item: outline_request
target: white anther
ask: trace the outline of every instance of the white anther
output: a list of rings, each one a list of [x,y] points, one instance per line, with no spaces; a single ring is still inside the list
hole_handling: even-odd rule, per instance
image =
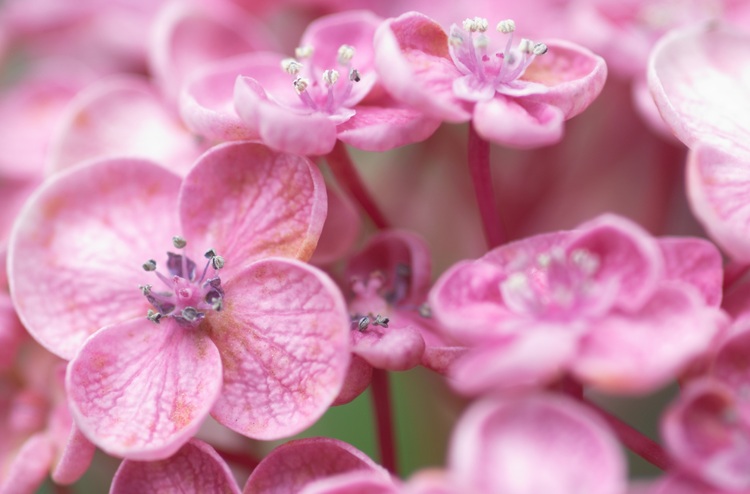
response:
[[[193,307],[189,307],[189,306],[184,308],[181,312],[182,317],[186,320],[190,322],[191,322],[195,321],[198,317],[200,313]]]
[[[150,294],[152,287],[152,285],[147,284],[145,285],[139,285],[139,288],[144,296]]]
[[[293,83],[295,89],[298,94],[305,92],[310,83],[308,79],[300,77],[296,79],[295,79]]]
[[[465,31],[473,32],[476,30],[475,27],[475,23],[473,19],[468,18],[463,21],[462,26]]]
[[[156,261],[152,259],[145,262],[142,266],[142,268],[146,271],[155,271],[156,269]]]
[[[300,46],[295,49],[295,57],[298,59],[307,59],[311,57],[314,52],[314,47],[307,45],[305,46]]]
[[[352,59],[355,54],[355,49],[353,46],[344,44],[339,47],[338,51],[337,60],[339,64],[344,65],[348,65]]]
[[[486,18],[476,17],[474,19],[474,24],[476,31],[481,32],[485,32],[487,31],[489,26],[488,21]]]
[[[519,42],[519,50],[523,53],[531,54],[533,51],[534,47],[534,43],[530,39],[524,38]]]
[[[349,73],[349,80],[353,82],[358,82],[362,79],[357,69],[352,69]]]
[[[282,69],[286,72],[291,75],[296,75],[300,72],[303,67],[303,65],[296,60],[292,58],[285,58],[281,62]]]
[[[535,55],[541,55],[545,54],[548,50],[546,44],[542,43],[538,43],[534,45],[532,52]]]
[[[147,319],[153,322],[158,324],[159,323],[161,318],[162,318],[162,314],[156,312],[151,309],[150,308],[147,312]]]
[[[506,19],[499,22],[496,28],[500,33],[508,34],[514,32],[516,27],[515,22],[511,19]]]
[[[218,270],[224,267],[225,263],[225,259],[221,256],[218,256],[218,255],[211,258],[211,263],[213,268],[217,270]]]
[[[322,78],[327,87],[331,87],[336,83],[339,78],[339,72],[333,69],[330,69],[323,72]]]
[[[369,326],[370,322],[370,321],[369,317],[365,316],[358,321],[358,327],[359,331],[364,331]]]
[[[177,249],[181,249],[185,247],[187,243],[185,238],[181,236],[177,235],[176,235],[172,237],[173,246]]]

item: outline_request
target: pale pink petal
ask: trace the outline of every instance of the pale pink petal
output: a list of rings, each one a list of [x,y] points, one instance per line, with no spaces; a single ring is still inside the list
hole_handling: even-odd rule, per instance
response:
[[[463,488],[460,492],[494,492],[506,494],[622,494],[625,490],[625,460],[618,444],[606,426],[597,416],[571,400],[559,396],[539,395],[525,399],[513,400],[489,399],[473,404],[459,421],[451,439],[449,458],[450,469]]]
[[[420,362],[425,348],[425,343],[418,329],[412,326],[401,324],[397,320],[392,322],[385,328],[375,325],[371,325],[363,331],[356,329],[351,330],[352,340],[352,352],[366,360],[371,365],[376,368],[394,371],[401,371],[411,369]]]
[[[148,304],[137,287],[144,282],[143,262],[165,252],[171,244],[171,237],[179,232],[177,217],[177,196],[180,180],[176,175],[150,162],[132,159],[113,159],[59,174],[37,190],[19,216],[8,248],[8,273],[12,295],[21,320],[35,339],[58,356],[70,359],[89,334],[106,325],[145,314]]]
[[[423,141],[433,134],[440,124],[440,120],[426,117],[421,112],[391,103],[394,106],[377,106],[365,104],[356,106],[356,115],[347,121],[337,126],[338,136],[340,140],[357,148],[367,151],[387,151],[404,145]],[[386,101],[379,102],[381,104],[389,103]]]
[[[88,440],[71,421],[69,436],[64,448],[59,454],[52,472],[52,478],[57,484],[66,485],[76,482],[86,471],[92,462],[95,451],[95,445]]]
[[[256,80],[246,77],[238,77],[235,84],[234,95],[236,112],[251,130],[258,133],[262,142],[270,147],[285,152],[304,155],[324,155],[332,150],[337,138],[336,122],[328,115],[321,113],[303,113],[283,107],[269,98],[265,91]],[[290,82],[289,92],[294,92]]]
[[[695,143],[688,156],[687,175],[687,186],[692,210],[712,238],[734,259],[741,262],[750,261],[750,204],[747,199],[750,188],[750,154],[736,145],[725,149],[702,143]]]
[[[401,491],[404,494],[455,494],[456,490],[449,472],[433,468],[422,469],[411,475]]]
[[[76,356],[69,364],[66,383],[72,415],[82,433],[105,452],[114,456],[140,460],[154,460],[163,459],[173,454],[195,434],[220,393],[222,384],[222,367],[219,352],[204,332],[203,327],[187,330],[172,319],[167,317],[158,325],[143,317],[105,328],[89,338]]]
[[[240,490],[235,481],[229,468],[222,458],[206,443],[193,439],[179,449],[173,456],[159,461],[145,462],[127,460],[123,461],[114,476],[110,490],[114,494],[124,494],[154,492],[170,492],[186,494],[192,493],[199,494],[239,494]]]
[[[464,122],[472,118],[466,102],[456,98],[453,89],[453,81],[461,75],[450,56],[448,48],[448,37],[441,26],[426,16],[415,12],[409,12],[397,18],[386,21],[377,30],[375,36],[375,64],[378,70],[379,80],[394,97],[424,112],[430,116],[451,122]]]
[[[212,411],[212,416],[221,423],[246,436],[258,439],[276,439],[290,436],[312,425],[327,409],[338,394],[344,380],[350,361],[349,319],[343,297],[330,279],[316,269],[298,261],[270,258],[252,264],[225,283],[225,309],[212,315],[209,321],[211,337],[220,350],[224,369],[224,384],[222,393]]]
[[[693,287],[680,283],[664,282],[639,312],[630,314],[614,313],[597,322],[582,342],[578,357],[573,363],[574,373],[582,380],[602,390],[620,393],[643,393],[652,391],[672,380],[695,358],[707,351],[711,342],[719,331],[727,322],[718,310],[706,307],[699,293]]]
[[[14,221],[28,198],[41,182],[42,178],[39,176],[32,178],[14,178],[5,176],[0,182],[0,196],[3,204],[0,210],[0,248],[6,249],[9,235]]]
[[[665,237],[658,239],[665,263],[666,279],[670,280],[687,282],[699,290],[707,304],[711,306],[719,306],[722,300],[723,262],[721,255],[715,246],[708,241],[698,238]]]
[[[727,145],[734,144],[743,148],[747,153],[750,149],[750,35],[720,23],[705,23],[691,28],[672,31],[661,39],[654,48],[649,63],[648,76],[650,89],[662,116],[678,138],[689,146],[693,146],[698,140]]]
[[[243,490],[243,494],[286,494],[299,491],[312,481],[347,472],[361,471],[370,472],[385,479],[390,479],[389,474],[366,455],[352,446],[339,440],[321,437],[290,441],[274,449],[251,474]]]
[[[47,166],[48,172],[55,172],[76,165],[88,159],[125,156],[152,160],[182,175],[186,173],[192,163],[204,149],[166,106],[161,97],[145,79],[128,76],[116,76],[97,81],[78,93],[68,106],[60,121],[51,143]]]
[[[315,249],[325,220],[327,206],[325,183],[318,169],[305,157],[277,153],[257,143],[238,142],[216,146],[200,158],[186,178],[180,193],[180,214],[185,238],[201,253],[211,247],[227,261],[221,276],[229,278],[255,260],[270,256],[281,256],[308,260]]]
[[[38,433],[30,437],[16,453],[9,467],[3,466],[8,469],[0,481],[0,494],[34,494],[48,475],[54,452],[51,443],[44,433]]]
[[[322,479],[315,480],[303,488],[299,494],[398,494],[402,492],[400,486],[393,480],[382,475],[381,471],[358,471],[342,473]]]
[[[554,106],[548,104],[509,98],[498,94],[492,99],[478,102],[474,109],[473,120],[472,124],[480,136],[487,140],[504,146],[521,149],[531,148],[553,144],[562,139],[564,114],[561,110]]]
[[[327,198],[328,204],[326,217],[315,252],[308,262],[318,266],[334,263],[351,252],[360,236],[363,226],[363,220],[357,208],[349,197],[341,191],[339,187],[326,182]]]

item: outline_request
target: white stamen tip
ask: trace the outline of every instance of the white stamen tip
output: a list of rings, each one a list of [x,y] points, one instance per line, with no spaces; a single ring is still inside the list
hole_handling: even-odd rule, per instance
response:
[[[291,75],[297,75],[300,71],[302,69],[303,65],[296,60],[292,58],[287,58],[281,61],[282,69],[286,72]]]
[[[533,53],[534,47],[534,43],[530,39],[524,38],[520,41],[519,46],[519,50],[523,53],[529,54]]]
[[[349,73],[349,80],[353,82],[358,82],[362,79],[357,69],[352,69]]]
[[[142,265],[142,268],[146,271],[155,271],[156,269],[156,264],[155,260],[151,259],[150,259]]]
[[[535,55],[541,55],[545,54],[548,50],[546,44],[542,43],[538,43],[534,45],[532,52]]]
[[[298,94],[301,94],[306,91],[306,90],[309,85],[309,80],[305,78],[299,77],[293,81],[293,84],[295,89]]]
[[[506,19],[499,22],[496,29],[501,33],[508,34],[514,32],[516,27],[515,22],[511,19]]]
[[[312,46],[307,45],[305,46],[300,46],[295,49],[295,57],[299,59],[305,59],[309,58],[313,55],[314,51]]]
[[[221,256],[218,256],[218,255],[211,258],[211,263],[213,268],[217,270],[218,270],[224,267],[225,263],[225,259]]]
[[[333,86],[339,78],[339,72],[333,69],[329,69],[324,71],[322,77],[325,84],[329,87]]]
[[[173,246],[177,249],[181,249],[185,247],[187,243],[185,238],[181,236],[177,235],[176,235],[172,237]]]
[[[468,18],[463,21],[462,26],[465,31],[467,31],[471,32],[475,31],[475,27],[474,20],[469,18]]]
[[[338,50],[338,57],[337,59],[339,64],[344,65],[348,65],[352,59],[355,54],[355,48],[350,45],[341,45]]]
[[[474,19],[474,23],[476,31],[481,32],[485,32],[488,30],[489,24],[487,18],[475,17]]]

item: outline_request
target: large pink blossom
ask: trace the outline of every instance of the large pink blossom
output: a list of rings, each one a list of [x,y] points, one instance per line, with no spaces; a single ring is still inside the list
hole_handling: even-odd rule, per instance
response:
[[[478,260],[460,262],[441,276],[430,293],[430,307],[449,336],[472,349],[452,367],[455,386],[471,394],[504,387],[538,385],[570,373],[585,383],[612,392],[646,392],[666,383],[706,350],[723,326],[724,316],[717,308],[721,294],[721,259],[717,250],[707,241],[685,238],[654,239],[629,220],[606,214],[571,231],[539,235],[498,247]]]
[[[466,19],[462,26],[452,25],[448,33],[437,23],[424,15],[412,12],[387,21],[377,30],[375,63],[383,85],[395,97],[434,117],[450,122],[470,121],[482,138],[508,146],[524,148],[551,144],[560,140],[563,132],[563,122],[584,110],[602,89],[606,76],[604,60],[584,48],[565,41],[550,41],[536,43],[524,38],[515,47],[513,43],[514,21],[506,19],[497,24],[498,36],[488,35],[489,22],[482,18]]]
[[[321,175],[307,159],[274,153],[258,144],[240,143],[215,147],[200,158],[185,180],[147,161],[131,159],[106,160],[57,175],[38,191],[20,216],[8,254],[11,291],[22,321],[39,342],[70,362],[66,382],[73,416],[84,434],[110,454],[137,459],[161,459],[173,453],[192,436],[209,412],[221,423],[245,435],[258,438],[279,438],[304,429],[322,414],[339,391],[349,360],[349,323],[342,295],[328,277],[295,259],[307,259],[312,254],[325,216],[325,189]]]

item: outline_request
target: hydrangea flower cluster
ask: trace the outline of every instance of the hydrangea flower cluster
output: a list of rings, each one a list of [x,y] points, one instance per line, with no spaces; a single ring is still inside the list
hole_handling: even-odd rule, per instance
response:
[[[435,2],[171,0],[125,2],[10,0],[0,3],[0,358],[0,494],[112,492],[216,493],[553,494],[743,494],[750,490],[750,12],[744,0],[648,1],[570,0]]]

